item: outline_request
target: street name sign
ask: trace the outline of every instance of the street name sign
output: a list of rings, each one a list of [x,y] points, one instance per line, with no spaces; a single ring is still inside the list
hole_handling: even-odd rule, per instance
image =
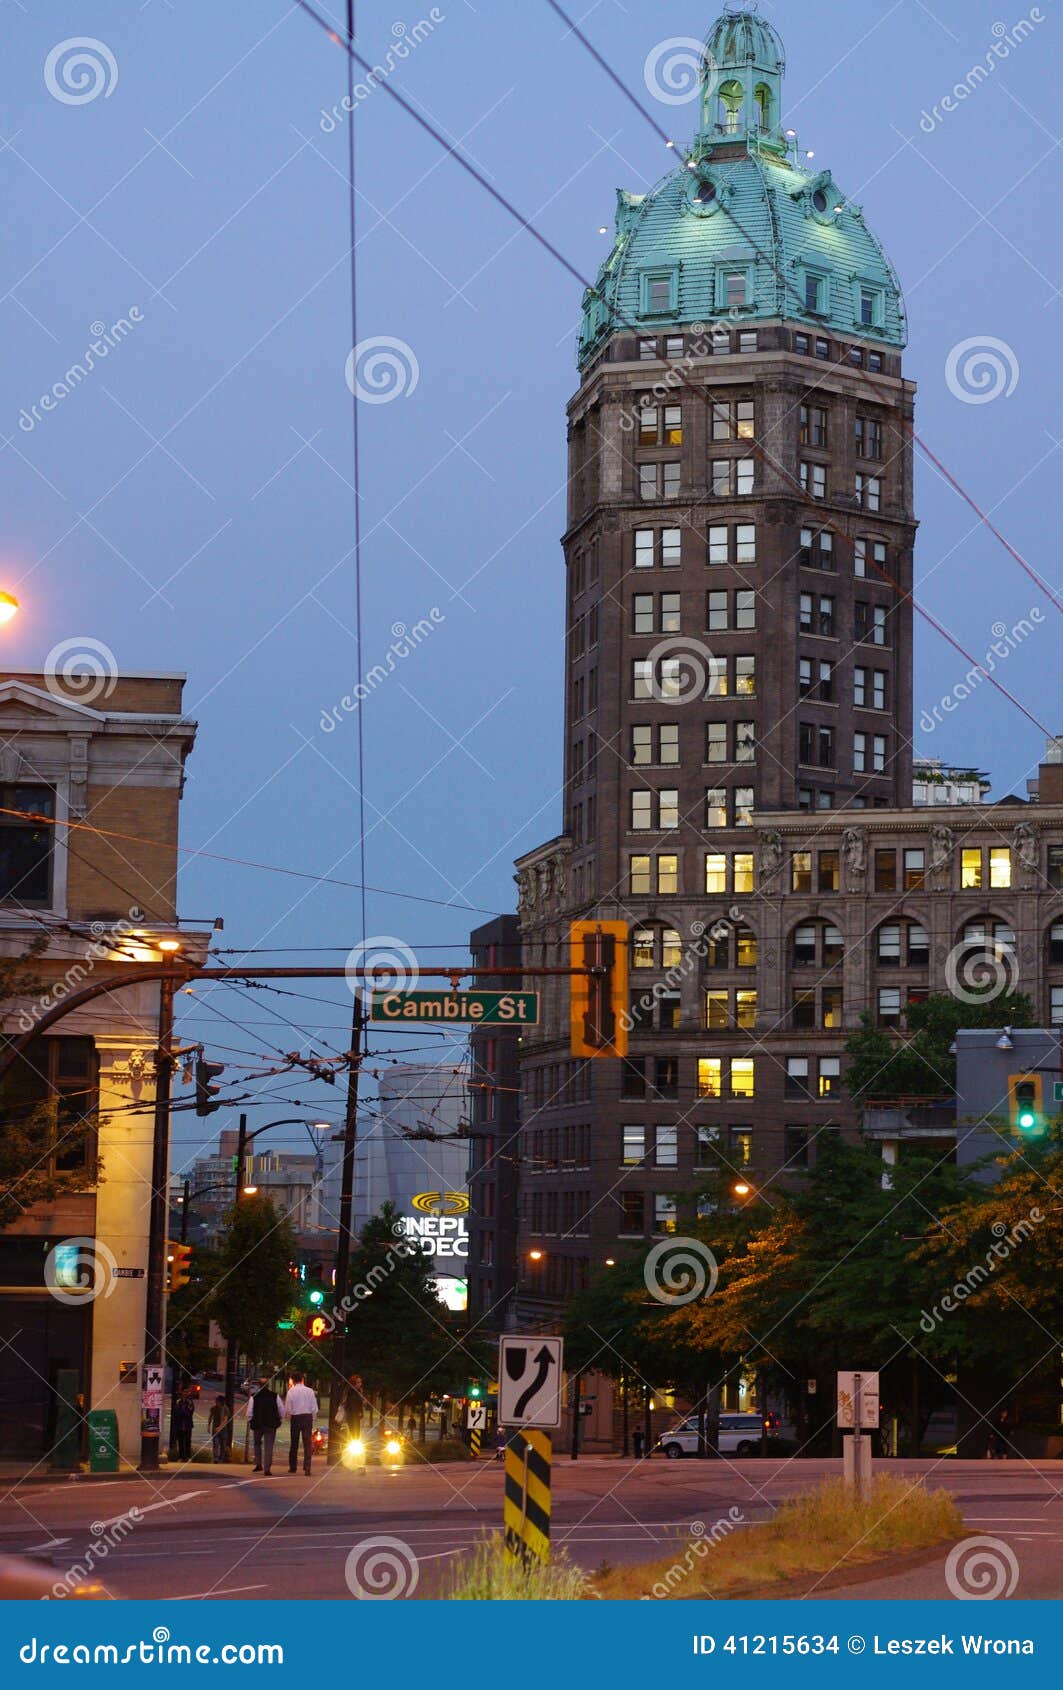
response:
[[[879,1372],[838,1372],[837,1377],[837,1424],[840,1429],[856,1429],[856,1382],[859,1378],[860,1420],[860,1430],[873,1430],[879,1427],[880,1406],[879,1401]]]
[[[1053,1084],[1054,1100],[1057,1103],[1063,1103],[1063,1082],[1057,1081]]]
[[[504,1337],[500,1339],[498,1420],[503,1426],[557,1429],[561,1426],[563,1383],[563,1340],[559,1337],[530,1336],[524,1337]]]
[[[539,994],[535,992],[495,992],[428,990],[373,992],[370,1003],[370,1021],[391,1023],[407,1021],[468,1022],[524,1026],[536,1025],[539,1019]]]

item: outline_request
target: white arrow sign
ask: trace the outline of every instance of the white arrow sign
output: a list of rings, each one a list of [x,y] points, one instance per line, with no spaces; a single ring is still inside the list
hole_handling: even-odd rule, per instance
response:
[[[486,1425],[486,1405],[482,1403],[469,1403],[467,1409],[467,1430],[483,1430]]]
[[[563,1341],[560,1337],[523,1336],[500,1339],[498,1420],[500,1424],[510,1427],[528,1426],[544,1429],[556,1429],[561,1425],[563,1371]]]

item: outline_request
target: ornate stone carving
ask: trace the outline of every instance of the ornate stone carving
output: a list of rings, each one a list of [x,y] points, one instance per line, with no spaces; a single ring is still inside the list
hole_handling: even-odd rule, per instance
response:
[[[938,889],[947,889],[951,878],[951,867],[954,848],[954,835],[952,829],[943,824],[938,824],[931,829],[931,845],[929,875],[931,885]]]
[[[851,827],[844,830],[843,837],[843,848],[845,867],[850,878],[857,879],[866,873],[867,855],[866,834],[862,828]]]
[[[1027,887],[1035,884],[1038,870],[1038,840],[1034,828],[1028,822],[1021,822],[1016,826],[1013,836],[1012,848],[1015,865],[1018,872],[1016,878],[1019,884]]]
[[[110,1080],[116,1088],[128,1089],[136,1100],[139,1096],[145,1079],[155,1066],[150,1063],[147,1055],[141,1048],[131,1050],[125,1059],[119,1058],[112,1063],[110,1070]]]
[[[759,866],[761,883],[766,881],[778,872],[783,860],[783,846],[780,834],[773,829],[759,835]]]

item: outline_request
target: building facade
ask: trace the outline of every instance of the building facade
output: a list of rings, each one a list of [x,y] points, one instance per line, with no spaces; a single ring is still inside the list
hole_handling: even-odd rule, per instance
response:
[[[842,1085],[845,1041],[864,1015],[903,1032],[906,1004],[987,968],[1033,994],[1045,1024],[1063,1025],[1063,798],[1051,752],[1041,775],[1039,803],[913,805],[911,580],[914,534],[911,446],[914,389],[901,367],[906,321],[896,277],[860,211],[781,127],[782,44],[763,18],[741,12],[721,18],[709,36],[700,128],[685,159],[650,195],[619,194],[615,245],[585,303],[578,390],[569,407],[565,832],[518,860],[522,954],[530,965],[566,962],[568,922],[594,914],[631,927],[630,1058],[577,1063],[569,1055],[567,987],[542,981],[546,1016],[524,1042],[518,1258],[520,1318],[545,1317],[624,1249],[675,1230],[703,1169],[717,1160],[766,1181],[807,1167],[823,1129],[855,1129],[858,1117]]]
[[[116,1409],[122,1455],[135,1460],[140,1441],[140,1365],[143,1357],[158,985],[144,984],[106,993],[34,1039],[6,1081],[0,1106],[0,1131],[13,1132],[43,1105],[55,1105],[54,1127],[39,1172],[71,1176],[82,1185],[22,1205],[18,1178],[11,1184],[12,1216],[0,1232],[0,1336],[7,1347],[0,1375],[0,1454],[45,1458],[54,1435],[58,1402],[80,1394],[86,1407]],[[138,962],[162,962],[161,939],[200,957],[207,937],[179,931],[176,899],[178,814],[184,771],[197,728],[182,712],[182,675],[123,675],[91,689],[56,674],[0,674],[0,951],[7,960],[24,956],[34,939],[45,946],[29,966],[40,988],[4,1004],[4,1032],[18,1037],[65,997]]]
[[[518,1186],[521,1169],[520,1112],[520,1060],[523,1038],[517,1030],[495,1025],[475,1027],[470,1035],[470,1254],[469,1320],[483,1331],[503,1330],[508,1323],[516,1283]],[[483,969],[520,967],[520,930],[515,916],[501,916],[471,932],[469,944],[474,967]],[[477,976],[475,985],[484,990],[507,990],[518,984],[510,976],[485,974]]]

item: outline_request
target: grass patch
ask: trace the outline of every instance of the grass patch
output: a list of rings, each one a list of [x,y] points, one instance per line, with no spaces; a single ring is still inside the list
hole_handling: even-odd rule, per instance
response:
[[[613,1569],[591,1579],[592,1594],[611,1600],[726,1597],[745,1588],[771,1584],[804,1574],[814,1575],[951,1540],[962,1533],[962,1515],[948,1492],[927,1490],[923,1485],[884,1475],[876,1477],[860,1501],[841,1479],[825,1482],[784,1502],[771,1520],[749,1527],[699,1521],[703,1529],[678,1538],[671,1554],[655,1562]]]
[[[546,1567],[535,1562],[527,1571],[505,1553],[501,1534],[478,1540],[460,1560],[454,1559],[439,1594],[441,1600],[578,1600],[591,1594],[587,1576],[569,1561],[564,1551],[554,1554]]]
[[[464,1462],[472,1461],[476,1459],[469,1447],[461,1440],[447,1439],[417,1443],[412,1446],[417,1459],[431,1463]]]

